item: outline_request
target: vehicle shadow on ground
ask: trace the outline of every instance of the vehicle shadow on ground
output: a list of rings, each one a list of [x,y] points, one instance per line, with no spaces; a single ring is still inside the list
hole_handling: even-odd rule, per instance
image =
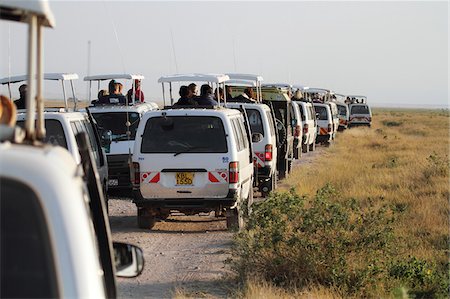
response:
[[[118,298],[172,298],[176,297],[180,298],[227,298],[231,296],[234,288],[235,282],[231,280],[217,280],[203,281],[189,280],[176,281],[165,283],[159,283],[159,282],[143,284],[137,281],[138,279],[133,280],[127,279],[118,279]]]
[[[122,232],[138,232],[149,233],[172,234],[193,234],[213,232],[227,232],[225,218],[208,218],[202,219],[198,216],[170,216],[167,220],[158,221],[152,229],[142,229],[137,226],[137,220],[135,215],[125,215],[123,216],[109,216],[110,227],[113,233]]]

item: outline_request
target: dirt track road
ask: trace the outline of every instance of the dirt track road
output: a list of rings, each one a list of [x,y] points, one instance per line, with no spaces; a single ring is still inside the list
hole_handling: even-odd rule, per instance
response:
[[[153,230],[145,230],[137,228],[136,219],[136,209],[130,199],[123,198],[119,199],[110,199],[110,221],[114,241],[122,241],[137,245],[143,249],[146,264],[144,272],[138,278],[124,279],[118,279],[119,298],[172,298],[175,294],[175,289],[182,290],[184,294],[196,297],[222,298],[227,297],[227,293],[230,286],[221,281],[230,271],[224,261],[228,258],[233,234],[227,231],[225,220],[206,215],[202,216],[189,216],[175,215],[170,217],[165,221],[156,224]]]
[[[136,217],[136,209],[130,198],[111,196],[109,203],[110,221],[114,241],[122,241],[137,245],[143,249],[146,265],[143,273],[138,278],[124,279],[118,279],[119,298],[173,298],[176,290],[182,290],[183,294],[193,297],[222,298],[229,297],[234,285],[223,281],[231,272],[228,265],[223,262],[230,256],[233,234],[227,231],[224,217],[220,219],[208,215],[200,216],[192,216],[172,215],[166,221],[157,223],[153,230],[145,230],[137,228]],[[310,163],[326,149],[319,146],[316,151],[306,154],[293,165],[297,166]],[[288,187],[281,182],[280,187]]]

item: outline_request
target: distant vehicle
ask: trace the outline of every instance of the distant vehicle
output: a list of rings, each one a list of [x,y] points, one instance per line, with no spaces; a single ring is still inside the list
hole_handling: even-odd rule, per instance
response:
[[[256,184],[264,197],[272,191],[276,189],[278,176],[277,167],[277,157],[278,153],[277,146],[277,134],[275,126],[275,119],[273,114],[269,107],[262,103],[261,84],[263,79],[260,75],[228,73],[230,79],[225,83],[234,87],[239,86],[251,87],[256,89],[256,104],[250,103],[238,103],[234,102],[226,104],[228,108],[239,109],[244,109],[248,118],[252,135],[253,158],[256,166],[255,177]]]
[[[320,143],[322,144],[329,145],[333,139],[333,120],[330,107],[327,103],[314,103],[314,108],[317,115],[317,125],[318,123],[317,130],[316,143]]]
[[[315,149],[317,130],[317,126],[316,113],[313,106],[312,102],[300,101],[295,101],[299,105],[302,122],[303,131],[302,146],[302,150],[305,154],[310,151],[314,151]]]
[[[294,140],[293,148],[294,154],[294,159],[298,159],[301,157],[302,153],[303,130],[302,121],[299,104],[295,101],[292,101],[293,111],[293,122],[292,124]]]
[[[137,128],[142,117],[146,112],[150,111],[159,110],[158,106],[154,103],[146,102],[148,103],[138,103],[132,106],[120,105],[101,105],[88,108],[98,124],[98,126],[103,134],[106,141],[104,145],[104,149],[106,153],[109,171],[108,178],[108,185],[110,189],[131,189],[132,187],[130,174],[131,158],[133,151]]]
[[[370,107],[366,104],[362,104],[358,103],[359,104],[350,104],[349,107],[350,112],[349,123],[349,127],[358,126],[364,125],[365,126],[371,127],[372,117],[372,115]]]
[[[289,95],[290,87],[281,86],[278,84],[263,84],[261,91],[262,91],[262,95],[263,103],[267,104],[270,107],[274,114],[276,119],[276,126],[278,133],[278,156],[277,167],[280,180],[287,177],[291,170],[294,157],[294,137],[293,133],[294,131],[293,126],[295,126],[294,119],[294,109]]]
[[[334,140],[339,126],[339,117],[338,110],[336,104],[336,97],[334,92],[328,89],[322,88],[312,88],[308,87],[304,92],[306,99],[311,100],[316,103],[324,103],[329,104],[332,117],[331,132],[332,141]]]
[[[134,178],[133,201],[137,207],[138,226],[142,228],[151,228],[157,219],[164,219],[174,210],[187,214],[194,214],[214,211],[217,217],[225,213],[228,228],[243,227],[243,214],[253,201],[253,159],[249,126],[241,112],[237,110],[216,106],[208,108],[175,108],[169,107],[161,111],[150,111],[143,116],[137,131],[133,157]],[[204,81],[220,84],[228,80],[228,76],[205,74],[179,75],[160,77],[159,83],[186,81],[193,82]]]
[[[129,244],[119,243],[111,244],[109,225],[102,191],[92,153],[89,150],[89,138],[83,133],[77,134],[80,146],[81,165],[77,164],[66,149],[41,143],[45,138],[42,89],[34,86],[41,86],[43,77],[41,56],[36,54],[42,53],[42,37],[39,33],[42,26],[53,27],[54,20],[47,1],[1,1],[0,6],[0,19],[25,22],[29,25],[28,69],[27,82],[29,87],[26,100],[27,113],[25,119],[25,131],[12,125],[14,115],[9,114],[9,119],[0,119],[0,156],[1,160],[0,175],[1,228],[0,297],[5,298],[113,298],[117,296],[115,276],[132,277],[140,274],[143,268],[143,255],[140,249]],[[2,96],[0,110],[13,111],[14,107],[9,100]]]
[[[263,104],[241,103],[227,103],[227,108],[240,109],[245,109],[249,122],[252,134],[253,154],[253,158],[256,164],[257,172],[255,178],[258,187],[264,197],[276,189],[277,183],[277,154],[276,131],[271,110],[267,105]]]
[[[65,148],[72,154],[77,164],[81,163],[80,151],[79,146],[75,137],[79,132],[84,132],[88,135],[92,152],[94,157],[104,192],[108,191],[108,166],[106,162],[106,155],[102,148],[102,141],[97,129],[97,125],[88,112],[76,110],[77,102],[73,81],[78,79],[78,75],[69,73],[45,73],[42,78],[47,81],[55,81],[59,82],[63,88],[62,93],[65,108],[47,108],[43,113],[45,121],[46,136],[44,140],[45,142]],[[26,82],[28,79],[25,74],[20,76],[13,76],[0,79],[0,84],[11,86],[10,84]],[[17,125],[23,128],[25,127],[26,113],[26,109],[21,109],[17,115]],[[66,82],[70,83],[72,94],[71,98],[74,102],[74,109],[70,109],[67,95],[64,87]]]
[[[347,104],[339,102],[336,102],[337,108],[338,106],[339,118],[339,130],[342,131],[348,128],[349,116],[349,108]]]

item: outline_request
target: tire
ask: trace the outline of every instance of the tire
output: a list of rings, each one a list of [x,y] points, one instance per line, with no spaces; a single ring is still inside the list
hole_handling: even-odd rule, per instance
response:
[[[309,147],[309,151],[315,151],[316,147],[316,143],[314,142],[307,147]]]
[[[138,227],[142,229],[151,229],[155,225],[156,221],[155,217],[150,215],[148,212],[148,210],[144,208],[138,207],[137,210],[137,219]]]
[[[275,172],[269,179],[266,183],[268,187],[268,191],[266,192],[261,191],[263,197],[267,197],[270,193],[271,192],[275,190],[277,186],[277,177]]]
[[[302,151],[298,148],[296,147],[294,150],[294,159],[296,159],[296,160],[300,158],[301,157],[301,153]]]
[[[233,209],[232,209],[227,213],[226,220],[226,225],[228,230],[232,231],[239,230],[239,214],[240,214],[237,208]]]

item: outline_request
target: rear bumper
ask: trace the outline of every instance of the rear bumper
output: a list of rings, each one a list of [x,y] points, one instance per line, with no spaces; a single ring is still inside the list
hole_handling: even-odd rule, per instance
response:
[[[202,210],[208,208],[213,209],[217,207],[221,207],[226,208],[232,207],[235,203],[237,198],[237,189],[230,189],[226,197],[224,198],[191,198],[187,199],[183,198],[168,198],[148,199],[144,198],[139,190],[133,190],[133,202],[139,207],[162,209],[197,209]]]
[[[326,135],[317,135],[316,138],[316,143],[330,142],[332,139],[332,134],[328,134]]]

